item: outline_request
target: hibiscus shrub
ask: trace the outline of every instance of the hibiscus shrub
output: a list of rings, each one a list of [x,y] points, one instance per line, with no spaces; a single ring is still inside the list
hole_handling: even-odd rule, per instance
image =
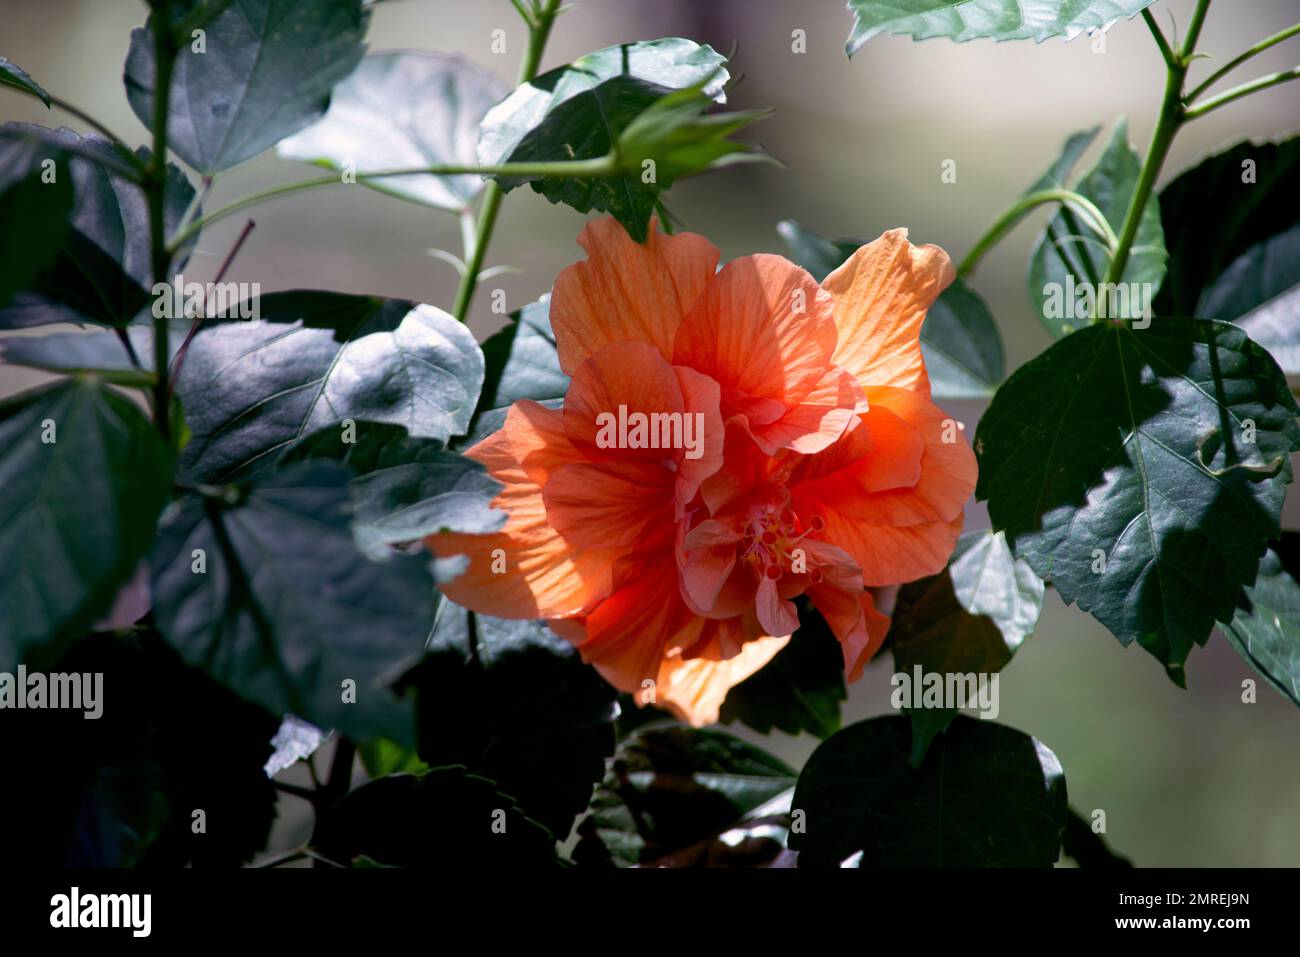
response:
[[[537,75],[559,0],[516,0],[530,38],[514,91],[459,55],[364,51],[370,7],[359,0],[150,0],[149,21],[130,36],[125,93],[153,143],[135,151],[3,58],[0,85],[72,113],[85,129],[0,126],[0,329],[4,362],[53,374],[48,383],[0,404],[0,727],[11,767],[3,800],[32,859],[76,865],[217,864],[304,859],[335,865],[982,865],[1122,864],[1068,805],[1063,770],[1048,748],[1022,731],[965,715],[1034,630],[1047,586],[1153,656],[1182,685],[1190,653],[1218,628],[1276,690],[1300,703],[1300,598],[1293,537],[1279,523],[1300,432],[1288,374],[1300,373],[1299,141],[1237,144],[1154,189],[1171,141],[1183,125],[1294,72],[1211,93],[1221,76],[1300,28],[1270,38],[1195,85],[1187,81],[1209,2],[1200,0],[1180,42],[1167,40],[1143,0],[1036,3],[1034,18],[1003,17],[1007,4],[968,2],[960,13],[915,0],[851,0],[850,55],[877,33],[1008,40],[1094,33],[1141,13],[1167,66],[1167,89],[1146,155],[1131,148],[1121,121],[1090,172],[1071,169],[1099,131],[1081,132],[959,263],[896,228],[873,240],[828,240],[790,220],[778,226],[791,258],[759,253],[724,263],[707,238],[675,230],[663,196],[676,179],[769,157],[739,133],[762,114],[724,111],[730,67],[713,48],[680,37],[622,44]],[[198,295],[176,280],[203,229],[276,194],[352,181],[463,219],[459,290],[449,310],[402,299],[309,289],[240,296],[221,271]],[[501,202],[524,184],[552,201],[597,214],[577,238],[586,254],[480,345],[464,324]],[[1031,209],[1055,208],[1029,262],[1029,291],[1056,343],[1007,377],[996,323],[970,280],[979,259]],[[328,172],[210,210],[213,177],[269,149]],[[891,655],[899,713],[840,727],[846,684]],[[95,722],[51,706],[55,675],[102,675],[106,706]],[[267,848],[278,791],[310,803],[315,824],[302,847]],[[717,724],[824,739],[801,770]],[[955,421],[944,401],[991,399],[976,429]],[[992,529],[961,533],[970,496],[987,503]]]

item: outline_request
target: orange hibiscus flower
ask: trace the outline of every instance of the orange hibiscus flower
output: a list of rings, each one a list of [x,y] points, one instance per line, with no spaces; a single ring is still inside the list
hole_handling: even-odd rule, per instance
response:
[[[509,516],[501,531],[488,535],[438,534],[426,542],[439,555],[467,554],[468,570],[442,588],[452,600],[477,611],[507,618],[543,618],[615,686],[697,725],[714,722],[726,691],[770,661],[798,625],[793,598],[806,593],[840,639],[849,680],[855,680],[884,639],[888,625],[866,588],[910,581],[943,569],[961,529],[963,506],[976,482],[975,458],[952,420],[932,403],[918,338],[926,310],[954,276],[947,254],[935,246],[911,246],[905,230],[893,230],[860,249],[822,283],[780,256],[761,254],[738,259],[717,270],[719,251],[700,235],[652,233],[639,245],[611,218],[588,224],[579,239],[589,258],[563,270],[554,284],[550,312],[562,369],[573,378],[561,411],[523,400],[512,405],[502,429],[468,450],[504,487],[492,503]]]

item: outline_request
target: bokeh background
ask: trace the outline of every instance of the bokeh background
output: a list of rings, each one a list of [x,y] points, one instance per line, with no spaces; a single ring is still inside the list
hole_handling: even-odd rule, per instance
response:
[[[542,64],[544,70],[611,43],[676,35],[735,50],[733,107],[776,110],[750,131],[786,167],[744,166],[678,184],[667,199],[686,227],[711,237],[726,257],[783,249],[774,226],[787,217],[828,236],[871,238],[890,227],[908,226],[914,241],[938,243],[959,259],[989,223],[1050,164],[1068,133],[1128,116],[1132,141],[1145,152],[1163,85],[1163,64],[1141,20],[1115,24],[1100,53],[1089,40],[999,43],[877,37],[850,60],[843,49],[852,22],[842,0],[580,0],[556,24]],[[1187,692],[1174,687],[1155,660],[1135,646],[1126,650],[1103,627],[1050,592],[1037,630],[1002,676],[1000,721],[1034,734],[1055,751],[1066,769],[1071,803],[1085,813],[1105,809],[1111,845],[1144,866],[1300,866],[1300,713],[1260,680],[1257,704],[1242,703],[1242,679],[1257,678],[1218,633],[1189,659]],[[411,298],[450,308],[457,280],[450,267],[428,256],[430,246],[461,251],[456,218],[354,186],[291,195],[252,211],[257,226],[226,279],[261,283],[263,291],[308,287]],[[53,93],[77,103],[134,144],[147,135],[128,107],[121,79],[130,30],[146,19],[143,0],[0,0],[0,53],[21,65]],[[373,10],[370,49],[416,48],[463,53],[512,84],[526,34],[508,0],[386,0]],[[471,325],[483,337],[503,321],[489,310],[489,290],[504,288],[510,310],[548,290],[557,271],[581,256],[574,240],[585,217],[522,189],[508,195],[486,263],[519,268],[480,287]],[[972,281],[997,317],[1011,369],[1040,352],[1050,341],[1029,304],[1025,276],[1028,251],[1047,214],[1040,212],[987,257]],[[1184,128],[1173,146],[1161,183],[1213,150],[1241,139],[1271,139],[1293,130],[1300,115],[1299,82],[1240,101]],[[1222,61],[1300,17],[1297,0],[1220,0],[1212,7],[1200,43]],[[220,176],[209,209],[270,185],[316,175],[309,168],[269,154]],[[845,722],[889,711],[889,666],[878,662],[851,691]],[[203,234],[186,279],[209,281],[244,222],[236,216]],[[80,128],[79,122],[15,93],[0,90],[0,118]],[[1298,40],[1263,54],[1223,85],[1296,65]],[[281,847],[302,840],[307,823],[289,798],[273,839]],[[1192,0],[1162,0],[1151,8],[1167,33],[1187,23]],[[801,762],[817,742],[776,735],[766,743],[792,763]],[[0,367],[0,395],[36,384],[39,374]],[[971,434],[984,404],[952,403]],[[956,183],[941,183],[941,163],[956,161]],[[1287,506],[1288,527],[1300,528],[1295,491]],[[968,528],[988,524],[982,508],[971,505]],[[506,32],[506,53],[490,51],[495,29]],[[806,31],[806,53],[791,52],[795,29]],[[1079,166],[1089,167],[1105,135]],[[1200,63],[1194,78],[1215,69]]]

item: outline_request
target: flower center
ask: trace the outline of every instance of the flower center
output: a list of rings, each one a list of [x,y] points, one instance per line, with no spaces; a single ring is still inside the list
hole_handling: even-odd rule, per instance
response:
[[[764,504],[755,506],[750,510],[740,557],[756,576],[777,580],[787,574],[808,575],[814,583],[821,579],[821,573],[812,558],[800,545],[805,537],[824,528],[825,524],[821,516],[815,515],[805,525],[791,507]]]

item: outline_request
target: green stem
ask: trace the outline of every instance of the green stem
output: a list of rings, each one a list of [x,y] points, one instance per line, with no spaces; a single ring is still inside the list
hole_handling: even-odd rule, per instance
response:
[[[1183,104],[1183,83],[1210,0],[1199,0],[1180,51],[1167,64],[1165,89],[1161,107],[1148,149],[1120,229],[1117,244],[1109,262],[1102,282],[1115,285],[1121,281],[1150,196],[1177,131],[1186,120],[1186,109]],[[1098,318],[1104,318],[1104,308],[1099,310]],[[1099,296],[1099,306],[1104,303]]]
[[[484,197],[478,220],[478,228],[473,247],[466,256],[466,268],[458,288],[452,314],[463,323],[466,319],[503,198],[503,190],[494,180],[485,185]],[[534,16],[524,16],[529,32],[527,49],[520,68],[517,86],[530,82],[537,74],[544,49],[560,6],[560,0],[545,0],[544,5],[536,6]],[[608,166],[614,164],[613,154],[604,160]]]
[[[1167,66],[1172,68],[1176,63],[1175,56],[1164,35],[1151,13],[1149,8],[1143,8],[1142,17],[1149,28]]]
[[[1300,78],[1300,66],[1292,69],[1264,76],[1226,91],[1195,106],[1186,109],[1185,118],[1189,120],[1198,118],[1228,103],[1261,90]]]
[[[170,0],[159,0],[154,15],[154,37],[156,72],[153,119],[153,149],[145,180],[150,226],[152,271],[154,284],[169,283],[171,256],[167,243],[165,220],[165,197],[167,181],[167,136],[169,95],[176,54],[170,32]],[[169,360],[169,325],[166,316],[154,320],[153,335],[155,380],[153,397],[155,426],[165,442],[171,440],[170,399],[167,371]]]
[[[1198,0],[1190,19],[1187,32],[1180,51],[1179,59],[1184,72],[1196,47],[1203,24],[1210,5],[1210,0]]]
[[[985,254],[1031,211],[1039,206],[1052,203],[1059,203],[1077,209],[1105,239],[1110,250],[1114,250],[1118,241],[1115,234],[1105,216],[1092,202],[1082,195],[1066,189],[1047,189],[1028,194],[1004,212],[988,229],[958,266],[958,275],[964,277],[972,273]]]
[[[1219,80],[1238,66],[1262,52],[1300,33],[1300,22],[1290,27],[1258,42],[1227,63],[1191,91],[1185,98],[1185,102],[1190,104]]]
[[[458,174],[481,175],[583,177],[607,176],[617,172],[617,157],[612,153],[607,156],[585,160],[524,163],[509,163],[492,166],[440,165],[385,170],[354,174],[358,182],[399,176],[420,175],[454,175]],[[247,196],[229,205],[195,220],[174,235],[169,248],[174,251],[189,238],[218,221],[264,201],[295,192],[344,183],[339,174],[274,186]],[[482,221],[478,230],[482,233]]]

